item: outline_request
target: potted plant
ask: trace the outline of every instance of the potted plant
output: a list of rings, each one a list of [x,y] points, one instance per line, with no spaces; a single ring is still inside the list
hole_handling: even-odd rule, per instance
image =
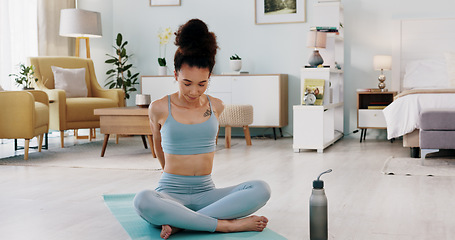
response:
[[[170,27],[167,28],[163,30],[165,31],[159,31],[158,36],[160,40],[159,53],[160,55],[158,59],[159,67],[159,71],[158,69],[159,75],[167,75],[167,65],[165,57],[166,53],[166,46],[169,42],[172,34],[171,29]],[[164,50],[162,53],[162,48],[164,48]],[[162,54],[163,52],[163,56]]]
[[[23,90],[32,90],[34,89],[33,85],[38,79],[34,77],[34,66],[32,65],[28,66],[24,65],[26,64],[20,63],[19,68],[19,72],[18,74],[14,73],[13,74],[9,74],[10,77],[13,76],[17,86],[22,86]]]
[[[239,71],[241,70],[242,66],[242,62],[241,57],[240,57],[236,54],[230,57],[230,67],[232,71],[240,72]]]
[[[129,99],[130,95],[129,92],[137,91],[134,85],[138,84],[138,77],[139,73],[132,74],[130,69],[132,68],[132,64],[128,64],[128,60],[132,55],[128,55],[125,47],[129,41],[123,41],[121,33],[118,33],[116,40],[116,45],[118,46],[113,46],[116,52],[116,56],[105,54],[110,57],[110,58],[105,61],[105,63],[114,65],[112,66],[114,67],[106,72],[108,76],[106,80],[108,82],[104,85],[109,87],[109,89],[116,88],[121,88],[124,90],[126,99]]]

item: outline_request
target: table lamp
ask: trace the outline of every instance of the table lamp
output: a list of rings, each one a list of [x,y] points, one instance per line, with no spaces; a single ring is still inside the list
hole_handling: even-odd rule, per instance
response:
[[[314,50],[312,54],[309,59],[309,63],[311,67],[316,67],[324,62],[320,54],[318,49],[322,49],[326,47],[326,33],[324,32],[314,31],[310,31],[308,35],[307,42],[307,47],[310,48],[314,48]]]
[[[60,35],[67,37],[76,37],[76,49],[75,53],[76,57],[79,57],[79,45],[80,39],[85,39],[86,43],[86,57],[90,59],[90,52],[89,37],[96,38],[102,37],[101,18],[100,13],[98,12],[89,11],[75,8],[70,9],[62,9],[60,17]]]
[[[374,69],[376,70],[380,70],[381,72],[380,76],[378,78],[379,82],[378,86],[381,91],[382,92],[387,91],[385,88],[386,84],[384,82],[386,78],[384,74],[383,75],[383,70],[391,70],[392,61],[392,57],[388,55],[378,55],[374,56]]]

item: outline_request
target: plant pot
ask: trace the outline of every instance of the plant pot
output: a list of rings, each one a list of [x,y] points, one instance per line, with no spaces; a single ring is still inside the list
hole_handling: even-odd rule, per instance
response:
[[[230,67],[232,71],[240,71],[242,67],[242,60],[230,60]]]
[[[26,90],[34,90],[36,88],[30,87],[31,88],[24,87],[21,89]]]
[[[143,108],[146,108],[150,105],[151,101],[151,96],[148,94],[137,94],[136,97],[136,102],[135,100],[136,105]]]
[[[158,75],[164,76],[162,75],[167,75],[168,69],[168,67],[166,66],[159,66],[158,69]]]

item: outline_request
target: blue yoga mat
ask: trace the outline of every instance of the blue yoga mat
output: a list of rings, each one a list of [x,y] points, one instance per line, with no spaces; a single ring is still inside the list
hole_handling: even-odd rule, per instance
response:
[[[161,229],[155,228],[138,216],[133,207],[133,203],[132,202],[135,194],[115,194],[111,195],[104,195],[104,201],[112,213],[121,224],[123,228],[127,231],[132,240],[148,240],[161,239],[160,236]],[[212,240],[237,240],[241,239],[258,240],[282,240],[287,239],[282,236],[267,228],[262,232],[249,232],[227,233],[211,233],[205,232],[185,231],[179,232],[171,236],[170,239],[184,239],[186,240],[190,239],[205,240],[203,239]]]

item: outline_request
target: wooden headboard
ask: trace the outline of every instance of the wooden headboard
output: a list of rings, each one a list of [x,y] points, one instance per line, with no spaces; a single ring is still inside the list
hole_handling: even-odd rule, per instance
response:
[[[403,77],[405,73],[406,64],[413,60],[426,59],[444,57],[444,52],[455,52],[455,18],[446,18],[444,19],[414,19],[398,20],[394,25],[394,40],[392,56],[392,84],[391,88],[395,91],[402,91]]]

